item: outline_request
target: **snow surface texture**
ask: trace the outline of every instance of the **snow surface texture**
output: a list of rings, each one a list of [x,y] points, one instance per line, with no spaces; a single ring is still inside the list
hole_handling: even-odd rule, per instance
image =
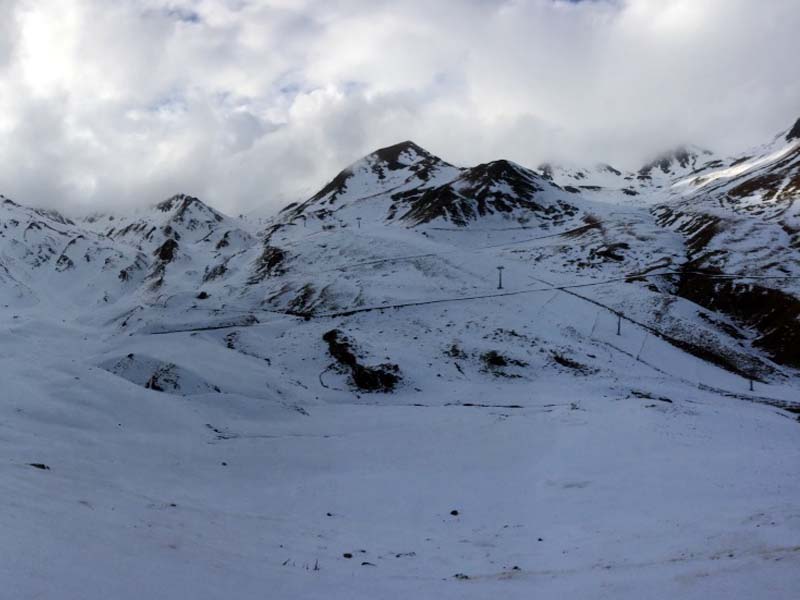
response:
[[[666,154],[632,175],[604,165],[584,169],[546,164],[536,171],[505,161],[458,169],[409,142],[378,151],[346,169],[310,200],[288,207],[264,225],[230,218],[189,196],[177,196],[135,215],[95,215],[80,222],[0,198],[0,504],[0,598],[208,598],[599,598],[796,599],[800,590],[800,438],[797,347],[799,143],[790,133],[741,157],[722,160],[693,147]]]

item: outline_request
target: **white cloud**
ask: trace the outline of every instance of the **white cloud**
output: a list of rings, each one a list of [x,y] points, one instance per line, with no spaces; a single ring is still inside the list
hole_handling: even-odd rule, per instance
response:
[[[795,63],[800,10],[795,0],[588,0],[576,3],[559,0],[268,0],[0,0],[0,97],[0,192],[31,204],[92,208],[149,203],[175,192],[191,192],[230,212],[278,205],[313,191],[349,162],[382,145],[410,138],[449,160],[467,164],[505,156],[532,166],[545,159],[606,160],[632,167],[666,146],[688,141],[727,152],[764,140],[800,116],[800,80]]]

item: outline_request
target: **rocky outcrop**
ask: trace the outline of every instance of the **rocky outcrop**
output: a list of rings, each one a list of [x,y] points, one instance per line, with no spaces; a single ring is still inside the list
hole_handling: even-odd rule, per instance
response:
[[[328,351],[341,367],[349,371],[354,386],[360,390],[367,392],[381,392],[385,393],[393,391],[401,379],[399,372],[399,368],[396,364],[386,363],[371,367],[360,364],[351,340],[338,329],[333,329],[323,334],[323,340],[328,344]]]

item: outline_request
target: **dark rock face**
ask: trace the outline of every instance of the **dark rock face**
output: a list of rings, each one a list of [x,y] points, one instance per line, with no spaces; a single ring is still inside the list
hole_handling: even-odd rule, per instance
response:
[[[334,179],[329,182],[318,192],[302,205],[298,209],[305,207],[307,205],[312,204],[328,196],[328,204],[332,204],[336,201],[337,197],[343,193],[347,188],[347,182],[352,175],[347,169],[338,174]]]
[[[800,300],[778,290],[749,283],[712,279],[696,273],[683,273],[680,279],[677,294],[710,310],[719,311],[731,316],[740,322],[757,330],[760,334],[753,344],[764,350],[776,363],[800,369]]]
[[[544,191],[546,186],[559,190],[538,174],[503,160],[499,160],[469,169],[453,181],[438,187],[395,194],[392,199],[411,205],[401,219],[416,224],[428,223],[441,217],[463,227],[482,216],[501,213],[510,214],[519,211],[526,217],[537,217],[557,221],[567,216],[572,216],[578,212],[573,206],[560,201],[555,204],[543,204],[535,200],[537,194]]]
[[[373,155],[385,164],[386,168],[393,170],[402,169],[405,165],[399,161],[401,154],[409,152],[422,157],[428,157],[432,156],[425,150],[413,142],[409,141],[405,141],[388,147],[377,150]]]
[[[396,364],[385,363],[372,368],[360,364],[354,350],[350,339],[337,329],[333,329],[323,334],[323,339],[328,345],[329,354],[341,365],[350,370],[353,383],[359,389],[369,392],[392,392],[400,380],[399,368]]]
[[[763,191],[766,198],[773,199],[780,189],[785,178],[785,173],[779,172],[773,172],[750,178],[729,190],[728,195],[734,199],[745,198]]]
[[[227,267],[225,263],[221,263],[210,267],[211,266],[206,267],[206,270],[203,277],[203,282],[207,282],[215,280],[223,276],[227,271]]]
[[[410,201],[412,207],[400,218],[416,224],[426,223],[441,217],[450,219],[456,224],[463,226],[478,216],[469,201],[465,199],[451,187],[446,185],[437,188],[420,191],[415,190],[392,197],[405,202]]]
[[[718,216],[701,213],[687,213],[664,206],[654,209],[657,223],[663,227],[673,228],[687,238],[687,250],[690,257],[705,249],[714,237],[719,233],[721,220]]]
[[[672,227],[686,237],[687,261],[684,266],[675,290],[675,294],[708,309],[728,315],[744,326],[754,329],[759,335],[752,344],[765,351],[776,363],[796,368],[800,366],[800,299],[774,288],[764,287],[746,279],[719,279],[718,275],[726,275],[713,261],[721,259],[728,250],[717,248],[710,252],[708,247],[723,230],[726,224],[719,216],[702,213],[686,213],[659,206],[654,211],[659,226]],[[725,368],[735,371],[737,367],[725,364]]]
[[[293,299],[289,302],[288,307],[290,311],[299,315],[308,315],[313,312],[314,300],[317,295],[317,290],[315,286],[310,283],[306,283],[299,289]]]
[[[255,264],[254,273],[248,281],[249,284],[256,284],[271,276],[283,274],[285,270],[282,266],[287,257],[287,253],[280,248],[265,243],[262,253]]]
[[[155,250],[154,255],[160,260],[164,262],[171,262],[174,258],[179,245],[176,240],[169,238],[162,245]]]
[[[788,133],[786,137],[787,141],[791,141],[800,139],[800,117],[795,123],[791,130]]]
[[[610,165],[606,164],[601,164],[603,165],[600,165],[601,170],[611,173],[617,176],[622,176],[622,172]]]
[[[215,249],[220,250],[230,246],[230,231],[226,231],[221,239],[216,243]]]
[[[485,353],[481,357],[485,364],[489,367],[503,367],[508,366],[509,360],[503,355],[498,352],[493,350]]]

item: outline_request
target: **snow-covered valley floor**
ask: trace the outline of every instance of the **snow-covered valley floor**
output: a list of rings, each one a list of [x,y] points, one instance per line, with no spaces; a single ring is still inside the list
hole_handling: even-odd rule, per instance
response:
[[[787,413],[768,406],[721,397],[655,373],[630,360],[636,395],[614,377],[570,378],[542,371],[534,387],[501,378],[473,378],[444,393],[432,385],[425,393],[406,386],[390,397],[344,395],[321,398],[311,388],[319,369],[295,369],[310,391],[304,408],[268,395],[227,392],[181,396],[146,390],[96,367],[97,357],[118,350],[121,342],[88,329],[80,337],[73,326],[18,314],[4,316],[0,363],[3,378],[0,408],[0,597],[9,599],[270,598],[688,598],[795,599],[800,591],[800,424]],[[191,341],[191,334],[133,337],[125,344],[191,348],[197,365],[219,363],[212,338]],[[233,359],[251,361],[254,374],[264,361],[227,350]]]

